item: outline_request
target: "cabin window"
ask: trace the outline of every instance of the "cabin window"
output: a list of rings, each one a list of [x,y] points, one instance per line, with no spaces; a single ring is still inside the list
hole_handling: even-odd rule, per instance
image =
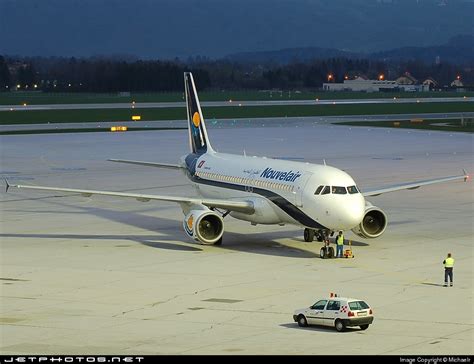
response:
[[[345,187],[339,186],[332,186],[332,193],[335,194],[347,194],[347,191]]]
[[[322,189],[325,187],[321,185],[321,186],[318,187],[314,194],[317,195],[319,195],[322,190]]]
[[[347,189],[350,195],[351,194],[355,194],[359,192],[356,186],[355,185],[353,186],[349,186]]]
[[[330,192],[330,186],[325,186],[321,194],[322,195],[329,194]]]

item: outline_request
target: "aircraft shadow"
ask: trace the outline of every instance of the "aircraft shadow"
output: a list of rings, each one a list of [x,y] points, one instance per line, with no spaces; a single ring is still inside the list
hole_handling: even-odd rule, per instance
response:
[[[179,244],[168,241],[152,241],[157,237],[154,235],[120,235],[84,234],[33,234],[35,233],[23,234],[0,234],[0,238],[21,238],[44,239],[58,239],[65,240],[63,239],[80,240],[116,241],[117,243],[121,241],[128,241],[138,243],[155,248],[182,251],[203,251],[197,246],[195,247],[183,242],[184,245]],[[117,245],[117,247],[125,247],[122,245]]]
[[[138,211],[123,211],[97,207],[76,205],[52,200],[41,200],[41,203],[76,209],[76,211],[57,211],[61,214],[80,215],[84,214],[96,216],[112,221],[159,233],[159,236],[149,235],[130,235],[126,234],[120,235],[100,234],[96,235],[92,234],[0,234],[0,237],[6,238],[71,239],[85,240],[89,239],[104,240],[125,240],[137,242],[152,248],[195,252],[207,249],[215,249],[230,250],[257,254],[303,258],[312,258],[319,257],[319,243],[304,243],[309,245],[307,249],[280,243],[274,240],[281,239],[289,239],[294,232],[290,231],[267,232],[247,234],[241,233],[225,232],[223,246],[206,246],[193,243],[181,242],[185,235],[180,233],[182,229],[181,222],[174,219],[144,215],[148,211],[154,211],[158,208],[149,208]],[[29,210],[22,209],[21,211],[39,214],[51,214],[55,209]],[[312,244],[318,244],[314,248]]]

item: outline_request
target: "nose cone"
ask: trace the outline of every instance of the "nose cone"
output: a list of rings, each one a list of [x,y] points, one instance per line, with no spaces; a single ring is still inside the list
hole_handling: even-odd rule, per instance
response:
[[[340,206],[340,210],[338,215],[339,219],[340,229],[345,230],[349,230],[360,224],[364,216],[365,210],[365,201],[364,197],[360,194],[355,194],[357,195],[348,196],[346,203]]]

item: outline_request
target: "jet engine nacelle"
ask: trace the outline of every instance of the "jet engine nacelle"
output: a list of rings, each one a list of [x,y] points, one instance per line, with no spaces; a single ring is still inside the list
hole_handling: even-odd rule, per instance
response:
[[[216,213],[210,210],[191,210],[184,219],[183,224],[184,230],[189,236],[203,244],[208,245],[216,244],[222,236],[224,231],[224,223],[222,217]]]
[[[383,211],[379,208],[367,202],[364,216],[361,223],[359,225],[352,229],[352,232],[363,238],[374,238],[378,237],[383,234],[386,228],[387,224],[387,217]]]

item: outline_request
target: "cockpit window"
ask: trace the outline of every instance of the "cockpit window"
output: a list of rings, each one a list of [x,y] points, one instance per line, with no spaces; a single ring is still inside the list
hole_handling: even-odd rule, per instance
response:
[[[317,195],[319,195],[322,190],[322,189],[325,187],[321,185],[321,186],[318,187],[314,194]]]
[[[330,188],[329,186],[325,186],[321,194],[323,195],[331,193],[330,192]]]
[[[347,187],[347,189],[350,195],[351,194],[355,194],[359,192],[356,186],[354,185],[355,186],[351,186]]]
[[[339,186],[333,186],[332,189],[332,193],[335,194],[347,194],[347,191],[345,187]]]

